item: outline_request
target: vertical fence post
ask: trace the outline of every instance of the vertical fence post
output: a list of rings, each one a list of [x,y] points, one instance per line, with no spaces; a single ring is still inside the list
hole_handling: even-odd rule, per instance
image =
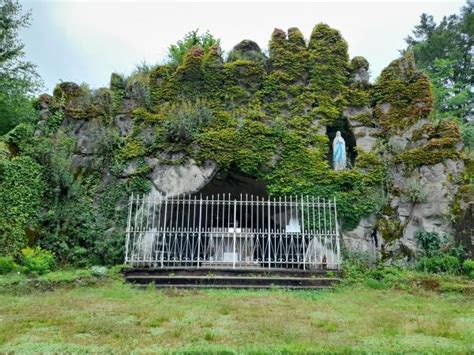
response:
[[[200,264],[200,260],[201,242],[201,232],[202,214],[202,203],[203,205],[202,195],[200,195],[199,214],[198,233],[198,240],[197,259],[197,268],[199,268]]]
[[[268,251],[268,267],[270,270],[271,266],[271,244],[270,227],[271,223],[270,210],[270,197],[268,197],[268,219],[268,224],[267,228],[268,236],[268,247],[267,245]]]
[[[129,209],[127,225],[126,236],[125,256],[125,262],[126,264],[129,260],[129,245],[130,241],[131,225],[132,214],[133,202],[133,191],[129,199],[129,203],[128,205]]]
[[[164,209],[165,207],[164,216],[164,224],[162,240],[162,245],[161,262],[161,266],[163,269],[164,265],[164,261],[165,247],[166,239],[166,235],[167,215],[167,204],[168,200],[165,196],[165,202]]]
[[[238,200],[234,199],[234,209],[233,220],[234,218],[233,227],[233,269],[235,269],[236,263],[236,221],[237,216],[236,213],[237,201]],[[228,199],[230,200],[230,198]],[[230,201],[228,202],[230,203]],[[230,223],[229,224],[230,226]]]
[[[335,224],[336,244],[336,250],[337,266],[338,271],[340,268],[340,249],[339,232],[337,216],[337,206],[336,199],[334,196],[334,214]]]
[[[305,217],[304,210],[304,199],[302,194],[301,196],[301,211],[302,229],[302,243],[303,261],[303,267],[304,271],[306,268],[306,264],[305,245],[305,225],[304,221]]]

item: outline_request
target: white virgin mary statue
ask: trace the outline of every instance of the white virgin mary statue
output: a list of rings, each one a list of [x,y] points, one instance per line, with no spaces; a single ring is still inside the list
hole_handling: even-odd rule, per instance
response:
[[[346,152],[345,141],[342,137],[340,131],[336,131],[336,136],[333,141],[333,159],[334,169],[337,170],[344,170],[346,167]]]

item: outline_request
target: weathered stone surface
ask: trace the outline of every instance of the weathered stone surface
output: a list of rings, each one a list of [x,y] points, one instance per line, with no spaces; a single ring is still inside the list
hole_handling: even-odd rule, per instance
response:
[[[390,148],[391,152],[396,154],[401,152],[405,150],[409,144],[409,140],[405,137],[394,135],[389,140],[388,144]]]
[[[80,154],[89,155],[97,154],[101,141],[102,134],[105,127],[101,125],[91,121],[81,121],[74,132],[74,134],[77,138],[75,151]]]
[[[212,179],[217,170],[217,165],[213,162],[209,161],[200,166],[192,159],[187,160],[186,162],[180,165],[170,165],[162,164],[156,159],[151,162],[154,163],[154,167],[149,176],[153,184],[154,192],[164,196],[170,197],[185,193],[187,194],[197,192],[208,182]]]
[[[117,127],[118,127],[120,135],[124,136],[128,135],[131,131],[133,123],[132,119],[130,115],[124,114],[120,114],[116,116],[114,120]]]
[[[389,103],[384,103],[380,105],[380,109],[382,113],[383,114],[387,114],[391,109],[391,104]]]
[[[139,161],[137,160],[132,160],[123,171],[121,174],[122,179],[123,178],[127,178],[136,174],[137,170],[139,166]]]
[[[375,136],[377,132],[377,129],[368,127],[354,127],[353,131],[356,138],[356,144],[357,148],[361,150],[366,152],[370,152],[374,150],[377,140]]]
[[[356,83],[368,84],[370,78],[369,67],[369,63],[365,58],[360,56],[356,56],[351,60],[352,74],[352,80],[355,84]]]
[[[375,253],[376,249],[375,242],[371,235],[373,230],[376,223],[376,215],[372,215],[368,217],[361,220],[358,226],[354,229],[350,231],[342,231],[342,237],[345,247],[353,251]]]
[[[392,171],[393,184],[394,188],[403,192],[402,197],[392,198],[391,205],[398,213],[399,219],[405,226],[402,239],[405,245],[415,249],[416,244],[415,237],[416,232],[421,229],[431,232],[436,232],[442,234],[451,234],[453,229],[450,217],[450,209],[457,191],[457,185],[451,182],[458,180],[464,167],[463,161],[459,160],[457,161],[448,159],[444,162],[430,166],[423,166],[413,172],[410,176],[406,177],[401,169]],[[405,197],[410,189],[417,188],[421,201],[414,203]]]

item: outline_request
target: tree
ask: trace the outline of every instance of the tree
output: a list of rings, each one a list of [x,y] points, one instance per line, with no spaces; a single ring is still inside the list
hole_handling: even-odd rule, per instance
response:
[[[211,47],[220,46],[220,40],[215,38],[207,31],[203,34],[199,34],[199,30],[197,29],[186,34],[184,38],[180,40],[175,44],[171,45],[168,50],[169,52],[168,56],[171,64],[179,65],[183,63],[184,57],[187,51],[193,47],[197,46],[202,47],[205,53],[207,53]]]
[[[409,49],[413,51],[418,68],[424,70],[429,76],[433,84],[433,90],[435,98],[435,116],[439,118],[454,117],[466,122],[473,119],[474,95],[472,89],[474,82],[473,50],[474,46],[474,16],[473,12],[474,0],[468,0],[459,15],[451,15],[443,18],[440,23],[436,24],[432,16],[425,14],[421,14],[420,24],[415,27],[412,36],[408,36],[406,40]]]
[[[36,66],[32,63],[24,59],[24,45],[18,35],[18,33],[21,29],[29,26],[31,18],[31,12],[22,13],[22,6],[15,0],[0,0],[0,135],[4,134],[18,124],[34,117],[34,111],[32,105],[32,95],[38,91],[42,86],[41,80],[36,71]]]

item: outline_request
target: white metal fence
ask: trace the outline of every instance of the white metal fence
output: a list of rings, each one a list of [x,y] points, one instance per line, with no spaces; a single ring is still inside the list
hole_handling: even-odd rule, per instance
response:
[[[207,268],[211,267],[232,268],[309,269],[338,269],[340,262],[340,246],[339,242],[336,199],[321,199],[309,196],[293,196],[264,199],[250,195],[242,195],[238,198],[232,198],[230,194],[202,197],[187,195],[170,198],[147,196],[131,196],[129,202],[128,221],[126,239],[125,262],[137,267],[168,268]]]

